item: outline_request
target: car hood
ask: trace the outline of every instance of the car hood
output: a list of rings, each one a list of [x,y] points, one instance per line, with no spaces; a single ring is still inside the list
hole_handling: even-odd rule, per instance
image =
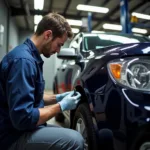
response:
[[[127,44],[123,45],[120,49],[119,47],[119,50],[127,55],[145,55],[150,54],[150,43],[146,42],[148,43],[141,43]]]
[[[117,45],[106,47],[100,49],[96,49],[91,51],[89,51],[89,57],[88,55],[87,59],[98,59],[105,56],[116,58],[118,57],[127,56],[144,55],[150,55],[150,42],[145,42],[147,43],[135,43],[125,44]]]
[[[106,50],[106,48],[104,52],[105,56],[107,54],[119,53],[122,54],[124,53],[126,55],[145,55],[150,54],[150,42],[146,42],[148,43],[137,43],[127,44],[117,45],[110,48]]]

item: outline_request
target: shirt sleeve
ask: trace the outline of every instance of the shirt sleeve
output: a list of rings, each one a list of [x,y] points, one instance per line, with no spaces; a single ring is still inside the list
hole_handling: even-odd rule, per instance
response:
[[[14,127],[19,130],[25,130],[32,129],[36,128],[37,123],[39,119],[39,110],[38,108],[34,108],[34,101],[35,103],[34,94],[35,89],[36,71],[37,73],[36,67],[34,63],[27,59],[15,59],[9,71],[8,77],[6,85],[7,91],[7,97],[10,115],[11,120]]]

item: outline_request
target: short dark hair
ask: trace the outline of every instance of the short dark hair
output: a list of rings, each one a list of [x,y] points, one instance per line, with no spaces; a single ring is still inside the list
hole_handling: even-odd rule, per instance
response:
[[[38,37],[39,36],[44,32],[47,30],[52,30],[53,34],[53,39],[55,39],[57,37],[62,37],[64,33],[66,33],[68,37],[68,38],[72,38],[73,37],[73,33],[71,28],[66,19],[62,16],[57,13],[53,12],[55,13],[50,13],[44,16],[37,26],[37,28],[35,33]]]

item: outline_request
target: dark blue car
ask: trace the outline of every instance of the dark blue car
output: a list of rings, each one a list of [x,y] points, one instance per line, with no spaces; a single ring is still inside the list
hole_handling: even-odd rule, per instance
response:
[[[136,35],[114,34],[104,33],[106,34],[93,34],[79,33],[71,43],[69,48],[62,49],[57,57],[63,59],[63,63],[58,69],[57,73],[54,80],[54,93],[61,93],[75,89],[82,94],[81,100],[76,109],[71,111],[67,111],[63,114],[70,124],[70,128],[77,130],[82,134],[85,140],[85,149],[88,150],[104,149],[115,150],[145,150],[150,149],[150,40],[145,37]],[[64,121],[60,113],[56,118],[58,121]]]

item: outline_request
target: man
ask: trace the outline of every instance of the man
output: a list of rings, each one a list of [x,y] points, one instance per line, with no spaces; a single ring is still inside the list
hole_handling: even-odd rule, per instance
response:
[[[83,139],[81,135],[77,132],[73,130],[69,129],[52,126],[50,127],[46,126],[46,121],[53,117],[62,111],[74,109],[79,101],[81,96],[78,92],[75,97],[73,91],[61,94],[51,96],[45,95],[43,96],[44,86],[43,73],[42,69],[43,63],[40,54],[43,54],[47,58],[51,56],[52,54],[59,53],[61,46],[66,42],[67,38],[71,38],[73,35],[70,27],[66,20],[60,15],[55,13],[51,13],[43,17],[43,18],[38,25],[35,34],[31,38],[26,40],[23,44],[18,46],[8,53],[3,59],[0,65],[0,149],[5,150],[9,149],[10,150],[79,150],[83,149]],[[53,104],[53,105],[45,107],[44,108],[44,104],[47,105]]]

